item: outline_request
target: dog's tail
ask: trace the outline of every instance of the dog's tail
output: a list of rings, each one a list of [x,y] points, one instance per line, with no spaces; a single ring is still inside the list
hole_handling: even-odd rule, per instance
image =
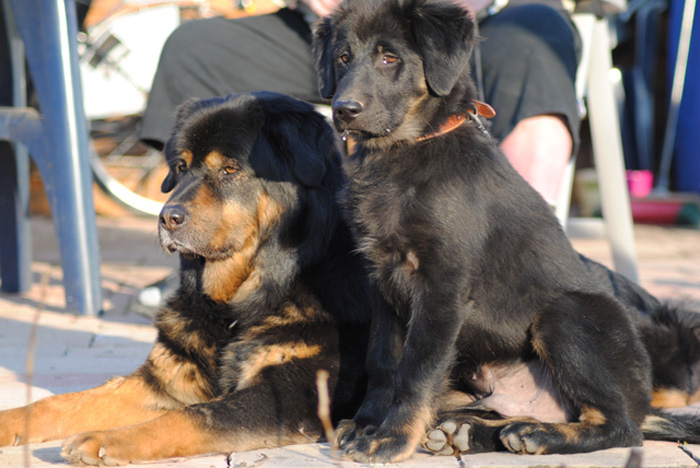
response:
[[[645,418],[641,426],[642,431],[645,439],[652,440],[660,440],[681,442],[696,444],[700,443],[700,413],[696,414],[688,413],[672,413],[657,409],[653,409]]]

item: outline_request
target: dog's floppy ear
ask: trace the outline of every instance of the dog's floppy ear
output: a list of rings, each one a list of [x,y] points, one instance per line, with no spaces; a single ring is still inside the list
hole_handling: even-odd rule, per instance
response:
[[[176,109],[174,126],[169,139],[165,144],[164,151],[166,162],[174,158],[177,145],[177,135],[182,128],[186,119],[201,107],[201,100],[196,98],[191,98],[183,103]],[[171,169],[161,184],[161,193],[169,193],[175,187],[176,181],[175,175]]]
[[[332,43],[334,34],[331,19],[330,17],[325,17],[315,24],[313,39],[313,54],[319,81],[319,91],[321,96],[325,99],[331,99],[335,93],[336,87],[334,68],[332,55],[333,47]]]
[[[161,192],[163,193],[167,193],[171,191],[172,191],[175,186],[176,182],[176,179],[174,174],[171,169],[163,181],[161,185]]]
[[[428,85],[433,92],[439,96],[444,96],[448,94],[463,74],[468,63],[476,38],[474,22],[470,15],[469,11],[454,3],[427,1],[413,11],[414,20],[410,23],[413,36],[424,65],[424,71]]]
[[[265,145],[269,147],[297,181],[308,187],[317,187],[321,185],[326,171],[326,160],[337,147],[335,132],[322,115],[316,112],[313,105],[284,94],[266,91],[253,92],[262,111],[264,123],[261,130]],[[278,177],[288,177],[284,173],[276,171]]]
[[[309,187],[320,187],[326,171],[325,161],[329,154],[335,147],[335,140],[332,128],[324,122],[323,117],[310,110],[306,112],[285,112],[266,115],[266,122],[262,132],[275,153],[291,171],[293,177],[303,185]]]

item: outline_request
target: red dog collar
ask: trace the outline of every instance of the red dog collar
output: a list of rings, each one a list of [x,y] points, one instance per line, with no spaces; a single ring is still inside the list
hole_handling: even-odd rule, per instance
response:
[[[468,118],[467,113],[462,113],[464,114],[453,115],[448,118],[444,123],[440,125],[438,131],[417,138],[417,141],[423,141],[448,133],[462,125]],[[469,110],[468,112],[470,119],[475,121],[480,128],[485,131],[482,124],[478,119],[479,116],[489,119],[495,116],[496,114],[495,110],[488,104],[480,101],[474,100],[473,103],[474,108]]]

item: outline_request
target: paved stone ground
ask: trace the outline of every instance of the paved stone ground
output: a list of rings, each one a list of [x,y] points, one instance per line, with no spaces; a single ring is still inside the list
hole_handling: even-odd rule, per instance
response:
[[[129,373],[143,361],[156,335],[148,320],[133,312],[132,306],[139,288],[161,278],[177,264],[177,259],[163,253],[157,243],[155,221],[149,218],[127,217],[98,219],[106,313],[100,318],[74,316],[64,312],[58,252],[50,219],[37,217],[33,221],[35,286],[30,292],[20,295],[0,294],[0,409],[18,406],[47,395],[83,389],[98,385],[111,376]],[[635,231],[642,284],[656,295],[683,301],[700,312],[700,231],[641,225]],[[612,449],[594,453],[563,456],[520,456],[503,453],[464,456],[460,459],[417,454],[409,461],[393,466],[410,467],[517,467],[528,466],[551,467],[624,467],[630,453],[630,449]],[[176,466],[201,468],[218,467],[351,467],[363,465],[334,460],[326,444],[310,444],[233,454],[229,459],[221,455],[172,460],[146,465],[153,468]],[[646,442],[642,450],[644,467],[684,467],[699,466],[700,446],[679,446],[673,443]],[[23,447],[0,448],[0,467],[28,466],[45,467],[65,464],[60,456],[60,441]],[[599,240],[574,240],[575,247],[591,257],[609,265],[611,256],[606,242]],[[34,372],[28,387],[26,362],[32,328],[36,330]]]

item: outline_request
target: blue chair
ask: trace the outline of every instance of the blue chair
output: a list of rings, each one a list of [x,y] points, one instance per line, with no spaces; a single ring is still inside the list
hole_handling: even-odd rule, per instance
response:
[[[1,144],[0,151],[0,270],[3,292],[25,292],[31,285],[31,240],[28,214],[29,196],[29,154],[37,165],[50,203],[61,254],[67,310],[88,315],[98,315],[102,308],[97,237],[89,162],[87,122],[83,111],[77,52],[77,21],[74,0],[1,0],[10,54],[0,54],[0,74],[11,75],[13,90],[11,102],[0,102],[0,127],[0,140],[12,141],[13,145]],[[25,60],[38,98],[40,112],[26,106],[24,70]]]

